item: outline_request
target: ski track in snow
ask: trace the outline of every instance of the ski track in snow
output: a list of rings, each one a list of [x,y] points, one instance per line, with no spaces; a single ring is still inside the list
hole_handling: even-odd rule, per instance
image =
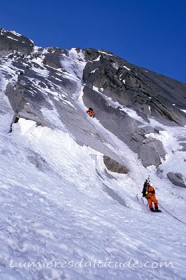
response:
[[[13,117],[13,113],[6,97],[1,93],[0,98],[1,109],[0,142],[0,202],[1,207],[0,216],[0,279],[4,280],[47,279],[80,279],[136,280],[153,279],[185,279],[186,271],[185,267],[186,259],[186,226],[164,211],[160,213],[150,213],[146,205],[146,201],[141,199],[141,189],[143,181],[150,173],[160,203],[173,214],[185,223],[185,190],[173,187],[164,176],[170,168],[172,147],[176,147],[177,160],[184,161],[175,145],[177,139],[186,131],[183,127],[179,132],[173,128],[160,133],[161,140],[165,143],[170,158],[163,165],[164,171],[162,180],[155,172],[155,168],[151,167],[147,170],[142,167],[136,156],[118,139],[112,134],[104,129],[96,119],[90,120],[101,136],[106,135],[104,140],[109,148],[122,157],[128,158],[130,162],[131,175],[117,175],[107,171],[103,163],[102,155],[88,147],[78,145],[60,122],[56,110],[49,116],[55,123],[59,123],[60,130],[52,130],[45,127],[37,127],[35,122],[22,119],[17,123],[13,125],[13,132],[8,135],[8,127]],[[82,56],[72,49],[67,60],[63,59],[62,63],[68,73],[77,84],[77,91],[74,95],[74,100],[81,109],[86,110],[82,100],[82,91],[80,80],[84,64],[77,59]],[[7,82],[4,77],[1,77],[0,88],[3,93]],[[178,168],[185,168],[185,164],[180,164]],[[43,114],[49,114],[43,107]],[[168,267],[162,266],[165,261]],[[139,202],[136,196],[138,194]]]

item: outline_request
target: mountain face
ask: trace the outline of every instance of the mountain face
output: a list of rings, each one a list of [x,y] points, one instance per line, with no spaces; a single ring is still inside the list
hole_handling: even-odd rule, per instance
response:
[[[186,222],[185,218],[186,182],[186,85],[177,81],[131,64],[107,51],[91,49],[76,49],[44,48],[35,46],[31,40],[15,32],[0,29],[0,209],[0,280],[49,280],[73,279],[80,280],[125,280],[163,279],[184,280],[186,273],[185,265],[186,259],[185,250]],[[144,181],[149,178],[156,190],[156,194],[162,213],[150,213],[146,199],[141,197],[141,193]],[[91,118],[86,112],[90,106],[94,109],[95,117]]]
[[[55,48],[42,48],[34,46],[32,41],[19,34],[0,29],[0,52],[2,68],[1,74],[7,81],[5,93],[14,112],[12,123],[20,118],[36,121],[38,125],[51,127],[52,129],[60,126],[50,121],[50,113],[55,109],[57,117],[66,128],[75,138],[80,145],[87,145],[98,151],[103,152],[106,157],[113,161],[113,167],[117,162],[130,172],[127,160],[119,158],[116,154],[104,145],[104,136],[100,136],[96,130],[93,123],[87,122],[85,115],[86,108],[93,106],[98,122],[106,129],[115,135],[133,151],[137,154],[144,167],[154,165],[158,168],[166,157],[166,152],[162,143],[158,138],[163,125],[170,127],[174,126],[183,127],[186,123],[186,85],[148,70],[135,66],[107,51],[91,49],[74,49],[70,50]],[[186,139],[184,136],[179,140],[185,152]],[[43,107],[49,114],[43,115]],[[178,176],[174,176],[174,181]]]
[[[34,47],[34,43],[30,40],[24,36],[22,36],[22,35],[12,31],[10,32],[3,29],[0,29],[0,35],[1,41],[0,50],[0,54],[1,56],[5,56],[11,53],[19,52],[23,54],[27,55],[31,52],[32,52]]]

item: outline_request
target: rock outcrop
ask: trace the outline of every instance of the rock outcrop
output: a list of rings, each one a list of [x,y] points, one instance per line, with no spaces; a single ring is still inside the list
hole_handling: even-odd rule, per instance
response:
[[[179,187],[186,188],[186,185],[184,181],[183,176],[181,173],[177,173],[169,172],[167,175],[168,178],[172,183],[173,184]]]
[[[5,29],[0,29],[0,57],[3,56],[13,53],[15,54],[16,52],[25,55],[27,55],[31,53],[33,49],[34,45],[34,43],[30,40],[24,36],[15,32],[9,31],[3,30]]]

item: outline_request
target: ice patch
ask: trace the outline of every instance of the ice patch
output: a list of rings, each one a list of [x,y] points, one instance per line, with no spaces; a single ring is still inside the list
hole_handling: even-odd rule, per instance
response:
[[[7,38],[17,41],[19,40],[14,38],[13,38],[9,36],[7,36]]]
[[[130,71],[132,70],[125,66],[122,67],[126,69],[129,71]]]

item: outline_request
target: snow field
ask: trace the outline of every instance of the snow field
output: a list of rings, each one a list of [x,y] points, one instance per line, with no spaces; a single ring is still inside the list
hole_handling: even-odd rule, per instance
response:
[[[122,279],[123,275],[128,279],[144,279],[147,275],[154,279],[159,275],[163,279],[181,279],[184,275],[184,236],[185,226],[163,213],[152,217],[152,213],[146,212],[141,204],[141,211],[136,211],[134,205],[138,205],[130,190],[131,179],[126,178],[126,184],[121,175],[112,180],[106,176],[99,154],[87,147],[81,147],[66,133],[62,131],[53,131],[47,128],[37,127],[29,122],[27,131],[24,120],[14,125],[14,130],[12,135],[1,141],[1,151],[4,155],[1,159],[1,184],[0,188],[1,198],[1,239],[6,246],[2,246],[1,255],[1,264],[7,268],[2,269],[1,279],[63,279],[106,279]],[[122,206],[116,199],[104,191],[103,183],[110,187],[119,195],[123,192],[123,197],[126,201],[126,207]],[[39,162],[35,165],[28,161],[28,154],[39,154],[45,163],[43,171],[39,170]],[[149,265],[153,263],[158,266],[163,261],[171,262],[170,267],[163,269],[159,267],[153,270],[142,266],[149,261]],[[93,158],[93,154],[98,157],[97,167],[102,177],[95,172],[96,162]],[[116,267],[124,263],[130,267]],[[27,267],[34,261],[33,267]],[[26,268],[19,268],[24,263]],[[180,233],[176,232],[179,225]],[[4,141],[8,144],[4,147]],[[177,259],[181,254],[181,259]]]

